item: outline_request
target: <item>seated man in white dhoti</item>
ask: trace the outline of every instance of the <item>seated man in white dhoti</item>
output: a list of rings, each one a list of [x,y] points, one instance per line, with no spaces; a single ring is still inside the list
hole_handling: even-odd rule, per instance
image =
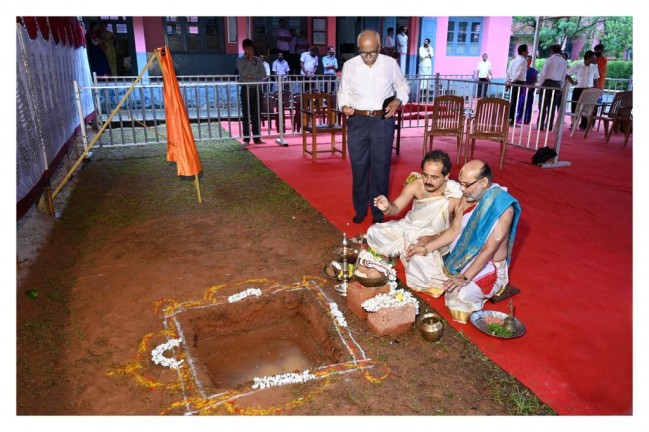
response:
[[[449,229],[434,238],[421,239],[418,243],[409,247],[405,255],[413,272],[421,276],[425,283],[438,288],[445,293],[445,303],[455,321],[466,323],[471,312],[482,309],[486,300],[501,293],[508,283],[508,268],[517,225],[521,211],[518,201],[497,184],[492,183],[492,173],[488,165],[478,160],[473,160],[464,165],[459,176],[460,184],[463,194]],[[449,253],[443,257],[442,248],[450,244]]]
[[[456,207],[460,201],[461,191],[458,183],[448,179],[452,164],[447,152],[439,150],[433,150],[425,155],[421,163],[422,174],[414,173],[409,177],[412,181],[406,183],[400,195],[393,201],[389,201],[383,194],[374,199],[374,205],[386,215],[397,215],[413,201],[412,209],[401,219],[371,225],[367,233],[367,242],[369,246],[381,254],[387,256],[401,255],[406,271],[406,283],[412,289],[425,291],[428,287],[418,283],[420,278],[411,279],[409,265],[405,260],[405,252],[409,245],[416,243],[420,238],[437,234],[447,229],[450,223],[450,216],[454,214]]]

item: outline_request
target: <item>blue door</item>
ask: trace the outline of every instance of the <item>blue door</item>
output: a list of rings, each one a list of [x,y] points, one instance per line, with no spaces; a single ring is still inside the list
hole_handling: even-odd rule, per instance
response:
[[[431,47],[435,50],[436,43],[436,18],[428,17],[422,17],[421,22],[420,31],[417,50],[417,54],[414,59],[416,65],[410,70],[416,71],[418,70],[417,66],[418,58],[418,48],[423,45],[423,41],[425,38],[429,38]],[[435,51],[432,60],[432,73],[435,74],[435,60],[437,52]]]

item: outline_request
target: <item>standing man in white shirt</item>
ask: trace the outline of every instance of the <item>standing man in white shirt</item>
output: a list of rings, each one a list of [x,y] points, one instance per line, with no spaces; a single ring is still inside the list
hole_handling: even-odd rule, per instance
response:
[[[425,37],[423,44],[419,49],[419,68],[418,73],[421,79],[420,84],[420,89],[428,91],[429,87],[430,79],[430,75],[432,75],[432,58],[434,55],[433,49],[430,45],[430,39]]]
[[[319,51],[317,47],[312,47],[309,51],[302,53],[300,57],[300,67],[301,69],[300,74],[304,80],[308,79],[310,81],[304,84],[304,92],[310,92],[312,84],[311,82],[314,78],[318,65],[318,53]]]
[[[394,114],[400,105],[407,103],[409,99],[410,87],[395,59],[379,53],[380,49],[380,35],[374,30],[365,30],[358,35],[357,42],[359,54],[344,63],[341,84],[337,94],[339,107],[348,118],[348,144],[352,171],[353,185],[352,196],[355,213],[353,223],[362,223],[370,206],[373,217],[373,223],[383,222],[383,212],[372,204],[372,199],[380,195],[388,195],[389,179],[395,124]]]
[[[517,50],[518,55],[510,64],[507,70],[506,81],[506,85],[517,84],[524,85],[526,81],[527,69],[528,67],[527,62],[528,48],[526,44],[520,44]],[[521,91],[521,87],[510,87],[510,99],[509,124],[513,126],[518,105],[518,99]]]
[[[335,91],[336,72],[338,68],[338,64],[337,60],[335,56],[335,50],[333,46],[329,46],[327,56],[323,56],[322,62],[324,71],[326,88],[325,90],[327,93],[331,93]]]
[[[589,50],[584,55],[584,62],[576,65],[569,69],[568,68],[566,79],[576,87],[573,90],[571,101],[571,112],[575,114],[576,107],[580,96],[584,89],[592,88],[594,80],[600,77],[597,66],[594,62],[595,54],[593,51]],[[587,126],[587,119],[582,117],[580,122],[579,129],[585,130]],[[572,75],[576,74],[576,80],[573,80]]]
[[[487,96],[488,84],[492,77],[492,67],[491,63],[488,59],[487,53],[482,54],[482,60],[477,64],[478,78],[479,83],[478,86],[478,92],[477,97],[482,98]]]
[[[546,126],[551,130],[553,130],[555,113],[561,102],[562,96],[562,91],[565,81],[568,64],[561,54],[561,45],[555,44],[550,47],[552,53],[543,66],[538,81],[542,87],[551,87],[558,90],[551,90],[545,89],[541,90],[537,90],[537,94],[540,94],[539,103],[540,118],[539,125],[539,129],[545,130]],[[546,125],[548,111],[549,113],[549,125]]]
[[[407,34],[408,28],[407,26],[400,26],[396,38],[396,51],[398,55],[399,60],[399,64],[403,74],[405,75],[406,71],[407,56],[408,44],[408,38]]]

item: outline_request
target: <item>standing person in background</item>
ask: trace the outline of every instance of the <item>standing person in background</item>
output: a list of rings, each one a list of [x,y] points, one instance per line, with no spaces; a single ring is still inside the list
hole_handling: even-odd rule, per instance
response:
[[[509,124],[513,125],[518,105],[519,96],[522,89],[519,87],[511,87],[510,84],[524,84],[527,73],[527,62],[528,48],[526,44],[520,44],[517,50],[518,55],[510,64],[507,70],[506,83],[509,87],[510,91],[510,101]]]
[[[291,74],[298,74],[300,69],[299,66],[299,56],[296,52],[297,34],[296,30],[293,28],[291,28],[290,31],[291,38],[289,42],[289,54],[287,58],[291,69]]]
[[[307,52],[302,53],[300,58],[301,78],[309,81],[304,83],[304,92],[310,92],[312,86],[311,82],[314,78],[318,65],[318,47],[313,47]]]
[[[434,56],[434,52],[430,44],[430,39],[425,37],[423,44],[419,49],[419,67],[418,73],[420,77],[420,89],[428,91],[429,87],[430,80],[429,78],[432,73],[432,57]]]
[[[244,144],[248,145],[250,141],[250,122],[252,125],[253,140],[255,144],[264,144],[260,137],[259,110],[259,85],[241,85],[242,122],[243,140]],[[259,57],[254,56],[253,42],[249,39],[245,39],[242,43],[244,55],[236,59],[236,64],[239,76],[239,82],[243,83],[260,81],[267,76],[262,61]]]
[[[603,44],[597,44],[594,48],[595,57],[594,62],[597,66],[599,77],[597,81],[593,86],[600,89],[604,90],[605,81],[607,72],[607,64],[608,60],[603,54],[604,48]]]
[[[477,67],[478,75],[478,80],[480,84],[478,84],[478,93],[477,97],[482,98],[487,97],[488,92],[488,84],[492,77],[492,67],[491,63],[488,59],[487,53],[482,54],[482,60],[478,63]]]
[[[284,18],[279,18],[279,27],[275,29],[274,34],[276,41],[276,48],[278,53],[282,53],[283,55],[288,56],[289,52],[289,44],[292,38],[290,31],[286,28],[286,22]]]
[[[562,89],[564,85],[568,65],[562,54],[560,44],[555,44],[550,47],[552,55],[547,59],[540,73],[539,80],[541,87],[551,87],[556,90],[545,89],[536,91],[539,95],[539,105],[540,117],[539,128],[544,131],[547,125],[550,131],[553,129],[555,114],[561,103],[563,93]],[[549,113],[549,125],[546,124]]]
[[[117,58],[115,46],[114,36],[112,32],[108,30],[107,23],[102,21],[100,25],[99,31],[99,35],[101,42],[102,47],[106,55],[112,75],[116,76],[118,75],[117,64]]]
[[[396,38],[396,50],[398,57],[399,64],[403,74],[405,75],[406,71],[407,56],[408,44],[408,38],[407,34],[408,28],[407,26],[400,26]]]
[[[309,50],[309,48],[310,44],[308,38],[306,36],[306,32],[303,28],[302,30],[300,30],[299,34],[296,39],[295,50],[296,48],[296,54],[301,57],[301,55]]]
[[[102,45],[102,40],[100,36],[101,29],[99,24],[94,21],[90,23],[90,29],[86,35],[87,45],[87,54],[91,73],[96,73],[97,76],[110,76],[112,72],[110,66],[107,56]]]
[[[594,52],[589,50],[584,55],[584,62],[576,65],[569,69],[568,68],[566,79],[576,87],[573,90],[571,102],[571,112],[575,113],[579,98],[584,89],[592,88],[595,80],[599,78],[598,67],[592,62],[595,56]],[[580,122],[579,129],[585,130],[587,126],[587,121],[586,117],[582,117]],[[572,75],[575,74],[577,79],[573,80]]]
[[[322,61],[326,83],[326,87],[328,87],[324,90],[328,93],[331,93],[335,91],[335,81],[337,77],[336,72],[338,69],[338,62],[335,56],[335,50],[333,46],[329,46],[327,56],[323,57]]]
[[[353,206],[356,214],[353,218],[353,223],[360,223],[365,219],[369,206],[373,216],[373,223],[383,222],[385,214],[377,207],[372,205],[372,199],[381,195],[388,196],[391,159],[395,125],[394,115],[399,106],[408,102],[410,90],[408,82],[394,59],[380,53],[380,35],[374,30],[365,30],[358,35],[357,42],[359,54],[344,63],[341,82],[337,95],[338,106],[348,118],[348,144],[353,180],[352,190]]]
[[[393,26],[387,29],[387,34],[385,38],[382,50],[382,53],[391,57],[395,57],[395,51],[394,30]]]
[[[516,119],[517,124],[529,124],[532,116],[534,93],[534,89],[526,87],[522,89],[518,104],[518,111]],[[532,61],[532,55],[527,55],[527,62],[526,85],[536,85],[538,75],[538,71],[531,65]]]

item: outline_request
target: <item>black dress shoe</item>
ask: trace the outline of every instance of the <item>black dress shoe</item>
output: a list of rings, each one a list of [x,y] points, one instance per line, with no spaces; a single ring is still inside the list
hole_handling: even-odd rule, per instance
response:
[[[260,139],[255,139],[254,142],[256,144],[265,144],[265,142]]]
[[[383,223],[384,221],[384,216],[382,215],[374,215],[373,218],[373,222],[374,224],[379,223]]]
[[[249,145],[250,141],[249,139],[244,139],[243,141],[244,145]]]
[[[358,215],[358,214],[354,216],[352,220],[353,220],[354,223],[358,224],[362,223],[366,216],[367,215]]]

